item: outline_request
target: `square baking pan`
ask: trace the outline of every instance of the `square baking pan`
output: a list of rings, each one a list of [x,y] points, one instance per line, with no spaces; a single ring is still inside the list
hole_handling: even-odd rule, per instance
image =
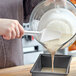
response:
[[[49,71],[51,72],[46,71],[48,72],[43,72],[40,70],[44,67],[48,67],[51,68],[51,64],[52,66],[51,61],[51,55],[49,54],[40,54],[37,60],[32,68],[30,72],[32,73],[32,76],[67,76],[69,72],[70,68],[70,64],[71,60],[72,57],[69,55],[55,55],[54,66],[56,68],[63,68],[67,71],[63,73],[56,72],[58,73],[54,72]]]

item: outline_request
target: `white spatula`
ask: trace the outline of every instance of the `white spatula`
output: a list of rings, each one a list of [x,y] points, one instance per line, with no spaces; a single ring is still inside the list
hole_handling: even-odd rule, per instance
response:
[[[47,32],[45,28],[43,31],[25,31],[25,35],[31,35],[36,36],[38,40],[38,41],[42,42],[51,40],[58,39],[60,38],[61,34],[57,32],[52,32],[54,31]],[[37,36],[37,35],[38,35],[39,36]]]

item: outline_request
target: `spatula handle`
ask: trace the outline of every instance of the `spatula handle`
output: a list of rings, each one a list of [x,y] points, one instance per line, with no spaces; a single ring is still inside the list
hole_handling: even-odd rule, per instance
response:
[[[36,31],[24,31],[24,35],[29,35],[40,34],[42,32]]]

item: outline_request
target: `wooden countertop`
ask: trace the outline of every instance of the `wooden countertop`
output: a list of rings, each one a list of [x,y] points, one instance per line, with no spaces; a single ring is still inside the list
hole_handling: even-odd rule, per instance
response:
[[[19,66],[11,68],[1,69],[0,72],[0,76],[32,76],[30,73],[30,69],[31,69],[33,65],[31,64],[32,65],[27,65]],[[71,66],[69,75],[67,76],[76,76],[76,57],[75,57],[73,58],[72,59]]]

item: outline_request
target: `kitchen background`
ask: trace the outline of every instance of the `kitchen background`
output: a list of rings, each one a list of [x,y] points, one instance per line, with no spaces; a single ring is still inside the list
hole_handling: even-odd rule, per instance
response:
[[[30,64],[34,63],[39,55],[39,54],[44,53],[48,53],[46,49],[38,42],[36,40],[33,36],[28,35],[24,35],[22,38],[23,50],[24,60],[24,64]],[[23,26],[25,30],[30,30],[29,22],[29,18],[31,13],[33,9],[41,0],[37,0],[33,1],[35,3],[32,3],[32,0],[29,1],[31,1],[29,5],[27,7],[26,4],[27,3],[29,2],[28,1],[28,0],[27,0],[23,0],[24,8],[24,21]],[[68,54],[74,56],[76,56],[76,42],[73,44],[68,48],[62,49],[57,52],[57,54],[63,54],[67,55]],[[75,0],[74,0],[70,0],[75,6],[76,2]],[[27,8],[31,7],[29,6],[33,6],[29,9],[27,9]],[[27,1],[27,2],[26,2],[24,1]],[[27,11],[27,12],[26,13],[26,11]]]

